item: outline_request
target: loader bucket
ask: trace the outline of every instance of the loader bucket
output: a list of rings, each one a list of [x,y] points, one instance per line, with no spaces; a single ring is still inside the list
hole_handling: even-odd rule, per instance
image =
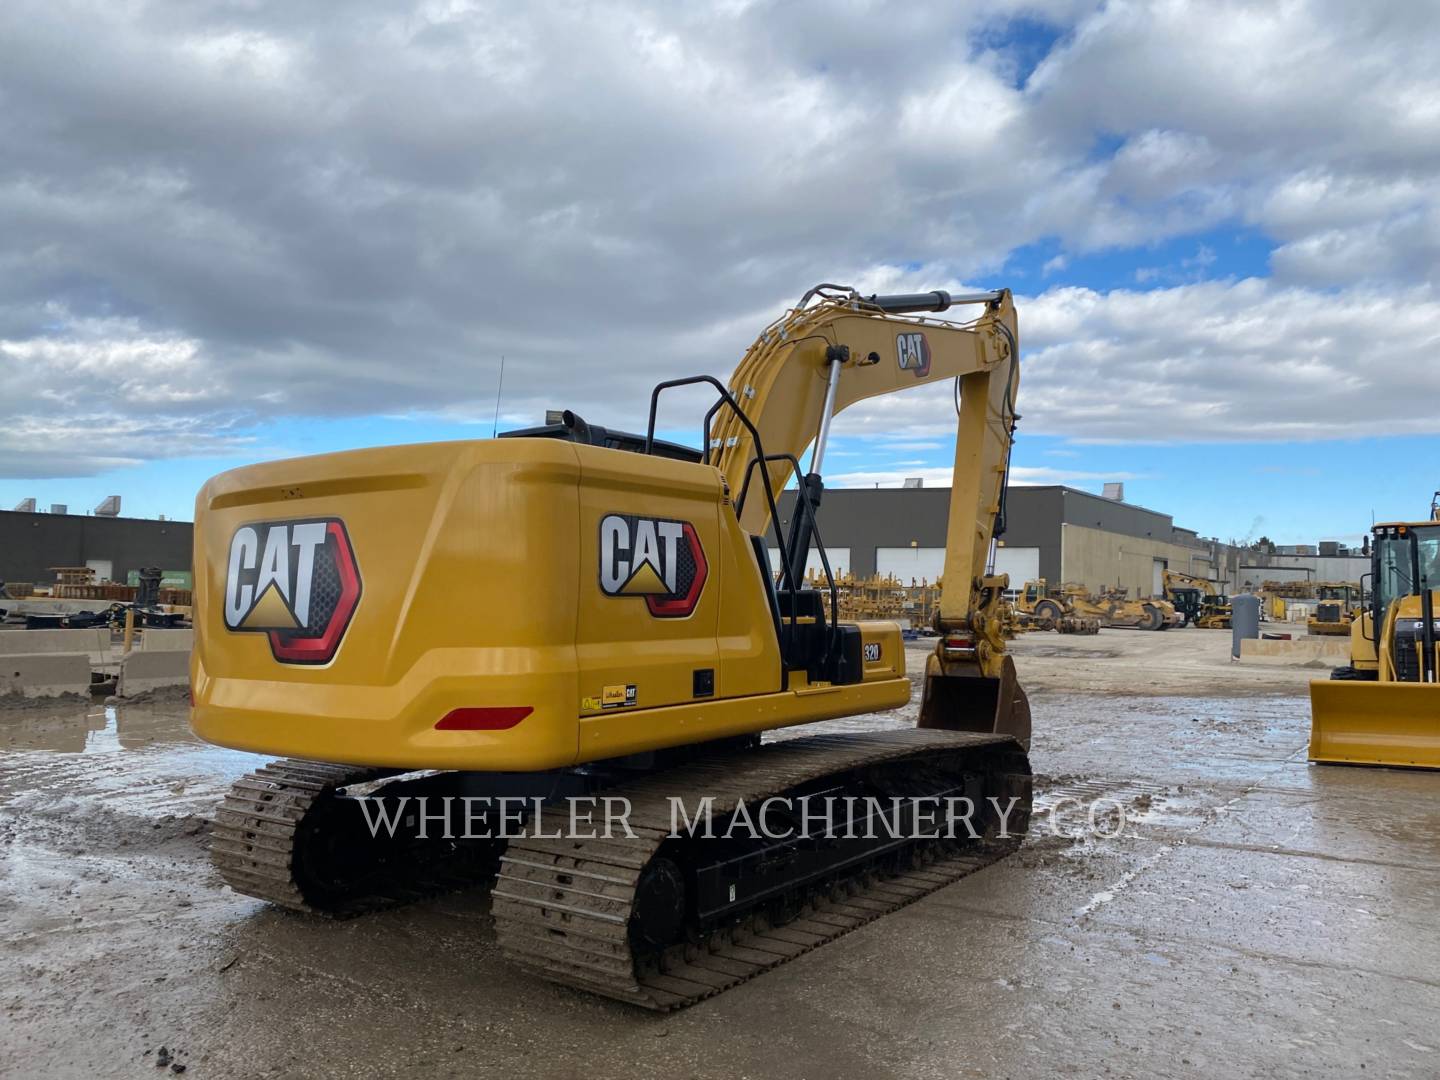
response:
[[[1311,681],[1312,729],[1308,755],[1310,761],[1403,767],[1440,768],[1440,684],[1344,681]]]

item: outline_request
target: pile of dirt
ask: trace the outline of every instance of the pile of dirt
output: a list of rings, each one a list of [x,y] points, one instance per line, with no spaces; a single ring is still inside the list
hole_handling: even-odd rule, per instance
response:
[[[0,712],[53,708],[54,706],[89,702],[90,696],[77,693],[67,693],[51,696],[39,696],[31,697],[19,692],[11,691],[0,695]]]
[[[121,698],[113,696],[107,698],[105,704],[122,706],[135,704],[158,705],[190,705],[190,690],[188,685],[173,685],[155,688]]]

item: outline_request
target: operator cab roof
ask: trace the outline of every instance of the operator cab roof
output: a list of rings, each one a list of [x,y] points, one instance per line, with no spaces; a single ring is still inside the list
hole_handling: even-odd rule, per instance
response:
[[[577,416],[567,413],[568,423],[552,424],[500,433],[500,438],[551,438],[637,453],[645,453],[645,436],[587,424]],[[690,447],[657,439],[652,444],[652,456],[696,463],[702,462],[702,452]]]

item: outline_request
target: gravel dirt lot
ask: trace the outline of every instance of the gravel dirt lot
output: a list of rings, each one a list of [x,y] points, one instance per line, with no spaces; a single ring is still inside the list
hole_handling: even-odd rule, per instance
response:
[[[183,702],[102,707],[85,702],[0,710],[0,1077],[155,1077],[161,1046],[192,1077],[937,1077],[1432,1077],[1440,1075],[1440,923],[1440,775],[1307,765],[1308,680],[1325,671],[1229,664],[1229,633],[1193,630],[1153,633],[1113,630],[1091,637],[1027,634],[1013,648],[1034,708],[1038,806],[1103,797],[1107,832],[1124,810],[1125,832],[1111,839],[1091,833],[1083,812],[1041,813],[1022,852],[728,993],[676,1015],[656,1016],[516,975],[498,955],[482,890],[342,923],[286,914],[226,890],[207,863],[207,819],[230,781],[262,760],[198,743],[187,731]],[[819,726],[859,729],[913,722],[913,710]],[[923,665],[924,645],[911,648],[911,672]]]

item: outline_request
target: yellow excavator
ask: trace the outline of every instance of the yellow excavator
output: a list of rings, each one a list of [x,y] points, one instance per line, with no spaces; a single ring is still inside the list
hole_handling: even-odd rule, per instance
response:
[[[235,782],[216,815],[211,858],[233,889],[295,911],[349,916],[472,883],[491,881],[496,934],[505,956],[538,976],[651,1009],[674,1009],[721,991],[1003,857],[1021,842],[1031,806],[1030,709],[1002,637],[999,611],[1007,578],[986,573],[992,539],[1002,531],[1019,373],[1016,315],[1009,291],[862,296],[852,289],[822,284],[759,336],[726,384],[707,376],[666,381],[653,390],[645,436],[608,430],[567,412],[562,423],[487,440],[370,449],[255,465],[213,477],[196,498],[192,727],[206,741],[283,758]],[[895,623],[828,621],[820,590],[804,585],[807,556],[818,553],[835,612],[835,586],[820,534],[821,472],[833,416],[855,402],[930,383],[955,383],[958,420],[943,588],[915,728],[760,740],[763,732],[905,706],[912,692]],[[697,450],[654,437],[660,395],[682,385],[713,391]],[[793,478],[799,494],[789,530],[780,529],[775,499]],[[604,830],[576,827],[576,806],[604,803]],[[936,800],[944,828],[922,827],[922,800]],[[778,581],[770,573],[766,534],[781,553]],[[569,805],[569,825],[552,827],[553,808]],[[962,322],[940,316],[959,306],[974,316]]]
[[[1436,608],[1440,601],[1440,493],[1436,493],[1429,521],[1379,524],[1372,529],[1370,602],[1350,624],[1351,663],[1333,670],[1329,681],[1311,681],[1312,722],[1308,759],[1317,762],[1440,768],[1440,653],[1437,649]]]
[[[1231,627],[1231,611],[1228,597],[1216,591],[1214,584],[1207,579],[1166,569],[1163,573],[1164,597],[1182,617],[1183,625],[1202,628],[1227,629]]]

